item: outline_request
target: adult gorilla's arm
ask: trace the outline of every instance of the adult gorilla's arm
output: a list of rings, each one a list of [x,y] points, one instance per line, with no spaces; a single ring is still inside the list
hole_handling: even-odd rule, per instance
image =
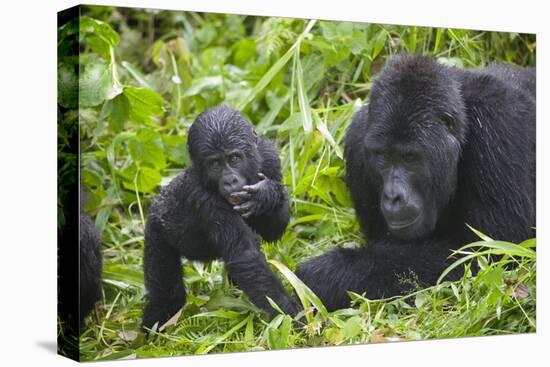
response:
[[[530,230],[535,222],[536,191],[535,186],[536,167],[535,96],[524,90],[508,88],[502,80],[527,73],[527,69],[506,68],[499,72],[506,73],[498,79],[494,76],[480,75],[473,73],[464,73],[461,90],[465,103],[470,126],[467,143],[462,149],[462,156],[459,167],[458,189],[454,199],[461,206],[469,225],[482,231],[493,238],[504,239],[518,243],[535,234]],[[478,238],[464,225],[463,230],[468,241],[474,241]],[[472,179],[472,177],[483,177],[483,179]],[[501,150],[494,147],[505,147]]]
[[[424,287],[435,284],[441,273],[454,260],[448,258],[450,241],[431,239],[416,242],[402,241],[390,238],[385,238],[371,241],[366,247],[354,249],[340,248],[332,250],[311,259],[299,265],[295,274],[321,299],[329,311],[349,307],[350,299],[347,292],[352,291],[359,294],[366,293],[367,299],[376,299],[396,296],[413,291],[419,287]],[[456,279],[461,275],[458,268],[446,277],[447,280]],[[424,260],[420,263],[414,263],[414,273],[411,272],[411,259],[416,257]]]
[[[270,297],[284,312],[294,315],[298,312],[297,306],[285,291],[282,284],[269,267],[259,247],[260,239],[245,222],[243,218],[226,202],[220,198],[205,194],[197,204],[199,222],[206,227],[202,228],[207,236],[209,242],[213,243],[224,262],[230,278],[246,293],[252,303],[268,313],[270,317],[276,316],[276,312],[269,303],[266,297]]]
[[[246,220],[262,237],[265,241],[272,242],[278,240],[283,234],[288,224],[290,215],[290,211],[286,189],[282,183],[280,162],[277,150],[269,141],[263,139],[259,139],[258,144],[258,149],[261,156],[262,164],[260,169],[265,178],[260,184],[264,186],[257,193],[257,199],[259,202],[260,211],[255,215]]]

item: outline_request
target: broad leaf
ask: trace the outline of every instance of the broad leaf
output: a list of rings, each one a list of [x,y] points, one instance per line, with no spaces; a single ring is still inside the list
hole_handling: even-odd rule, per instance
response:
[[[111,95],[112,89],[112,80],[110,71],[107,64],[98,60],[98,62],[84,64],[81,68],[81,73],[79,83],[79,102],[81,107],[90,107],[99,105]]]
[[[162,116],[164,112],[162,108],[164,101],[161,95],[150,89],[137,87],[125,87],[123,93],[127,96],[130,107],[129,112],[129,117],[132,122],[143,124],[151,123],[153,117],[158,117]]]
[[[147,163],[156,168],[164,168],[166,165],[166,160],[164,155],[163,142],[160,134],[150,129],[145,128],[140,130],[139,130],[135,137],[130,141],[129,148],[130,154],[134,160],[139,163]]]
[[[78,81],[77,74],[75,70],[75,65],[65,64],[61,63],[58,67],[58,103],[62,106],[66,108],[73,109],[78,106]]]

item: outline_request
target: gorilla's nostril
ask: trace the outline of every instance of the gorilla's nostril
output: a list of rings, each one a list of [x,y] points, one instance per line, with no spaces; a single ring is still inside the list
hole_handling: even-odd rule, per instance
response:
[[[383,197],[384,195],[383,199],[386,205],[388,205],[393,208],[394,208],[401,206],[404,202],[403,198],[404,200],[403,195],[402,195],[398,193],[392,193],[384,192]]]
[[[401,195],[397,195],[392,198],[391,199],[391,203],[394,205],[398,205],[402,203],[403,201],[403,199]]]

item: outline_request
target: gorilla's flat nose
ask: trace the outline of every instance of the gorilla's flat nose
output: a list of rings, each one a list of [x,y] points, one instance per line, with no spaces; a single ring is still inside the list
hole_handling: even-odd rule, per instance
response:
[[[384,189],[382,201],[385,210],[390,211],[398,211],[403,208],[405,204],[404,195],[401,190],[397,190],[393,187],[388,189],[388,188]]]
[[[231,177],[226,177],[224,180],[224,184],[228,185],[232,185],[238,182],[238,180],[236,176],[229,176]]]
[[[230,175],[232,176],[227,176],[223,178],[223,185],[224,189],[230,192],[234,191],[234,190],[239,188],[239,182],[240,182],[237,176],[235,175]]]

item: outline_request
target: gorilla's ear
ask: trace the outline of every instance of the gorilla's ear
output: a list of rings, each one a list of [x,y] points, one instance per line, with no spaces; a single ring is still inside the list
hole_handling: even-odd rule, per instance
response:
[[[455,120],[453,116],[449,113],[444,113],[442,116],[442,122],[450,131],[454,131],[455,127]]]

